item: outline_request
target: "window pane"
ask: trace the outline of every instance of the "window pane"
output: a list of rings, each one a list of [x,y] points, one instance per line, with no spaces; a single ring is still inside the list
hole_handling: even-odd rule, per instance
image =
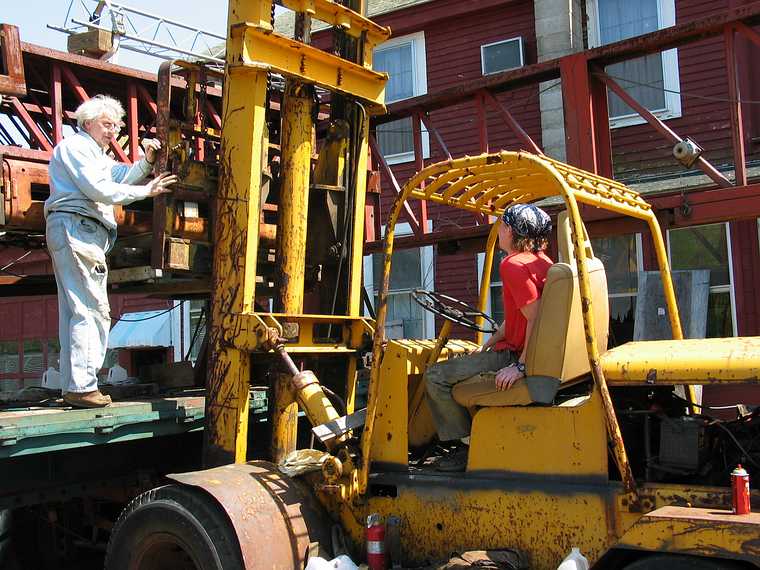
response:
[[[714,224],[709,225],[670,230],[669,235],[672,270],[681,269],[687,270],[698,269],[709,269],[711,273],[710,286],[730,285],[729,262],[725,224]]]
[[[636,293],[638,284],[638,273],[636,243],[635,233],[626,235],[592,239],[592,244],[595,256],[604,263],[608,284],[608,290],[610,294],[621,293]]]
[[[414,69],[413,42],[406,43],[390,48],[381,48],[375,51],[373,68],[377,71],[386,72],[390,75],[386,85],[385,98],[387,103],[414,96]]]
[[[412,249],[400,250],[393,253],[390,280],[390,291],[407,289],[405,290],[421,287],[422,283],[421,275],[421,253],[419,248]],[[375,291],[379,291],[383,273],[383,254],[373,254],[373,278]]]
[[[19,343],[16,341],[5,341],[0,343],[0,374],[17,374],[19,371]]]
[[[618,63],[607,67],[606,72],[618,82],[630,96],[646,108],[653,111],[666,109],[663,72],[662,57],[658,52],[644,57]],[[608,92],[609,117],[618,117],[635,113],[635,111],[620,99],[616,94]],[[641,84],[627,83],[626,78]]]
[[[733,336],[733,328],[730,292],[710,293],[708,304],[707,325],[706,337],[710,338],[721,338]]]
[[[414,145],[411,118],[405,118],[376,126],[376,132],[377,142],[383,156],[388,156],[414,152]]]
[[[519,40],[510,40],[487,46],[482,47],[483,67],[484,73],[489,74],[522,66]]]
[[[207,330],[207,320],[203,312],[205,305],[205,301],[195,300],[190,301],[190,342],[193,342],[193,335],[195,335],[195,339],[190,351],[190,361],[195,363],[198,358]]]
[[[658,0],[641,0],[634,2],[627,0],[598,0],[599,14],[600,40],[602,45],[611,43],[655,31],[659,29]],[[620,85],[637,101],[650,110],[660,110],[665,108],[665,93],[661,90],[663,86],[662,54],[656,53],[647,56],[619,63],[606,68],[607,73],[615,78],[626,79],[652,86],[636,85],[619,80]],[[609,117],[616,117],[633,113],[633,110],[615,95],[609,93]]]
[[[58,338],[47,339],[47,367],[51,367],[60,370],[60,344]]]
[[[43,346],[41,340],[25,340],[23,344],[23,373],[32,375],[37,374],[41,375],[44,371],[43,364]]]
[[[388,310],[386,320],[386,328],[389,338],[401,338],[418,339],[425,338],[424,331],[424,327],[425,311],[412,298],[411,293],[391,293],[388,298]]]
[[[619,297],[611,298],[609,303],[610,311],[610,325],[608,346],[611,348],[633,340],[636,302],[636,296]]]

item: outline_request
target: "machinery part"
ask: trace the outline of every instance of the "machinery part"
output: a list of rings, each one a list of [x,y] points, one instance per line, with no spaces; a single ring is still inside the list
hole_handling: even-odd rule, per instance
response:
[[[292,359],[287,353],[283,345],[278,345],[276,349],[286,366],[290,375],[290,385],[300,406],[305,412],[313,426],[318,426],[335,420],[340,417],[324,390],[315,374],[311,370],[299,371]],[[328,444],[328,448],[332,448],[336,442],[343,440],[339,439]]]
[[[421,307],[454,323],[475,331],[492,334],[498,329],[498,324],[489,316],[483,312],[455,298],[436,292],[418,288],[413,290],[412,297]],[[483,319],[488,322],[480,326],[476,319]]]
[[[245,568],[235,530],[224,512],[212,497],[197,489],[176,485],[168,485],[145,492],[133,500],[122,513],[115,526],[106,552],[105,569],[110,570],[158,570],[162,568],[173,568],[179,570],[232,570]]]
[[[691,168],[703,153],[703,148],[694,141],[687,137],[674,145],[673,150],[673,155],[681,164],[687,168]]]
[[[257,461],[244,464],[228,465],[204,471],[170,475],[171,479],[183,484],[201,489],[213,497],[226,514],[239,540],[245,570],[268,570],[272,568],[302,568],[310,542],[329,544],[330,525],[323,511],[307,487],[279,472],[275,465],[267,462]]]
[[[678,555],[655,555],[645,557],[625,566],[624,570],[737,570],[746,567],[740,563],[712,558],[709,559],[697,557]]]

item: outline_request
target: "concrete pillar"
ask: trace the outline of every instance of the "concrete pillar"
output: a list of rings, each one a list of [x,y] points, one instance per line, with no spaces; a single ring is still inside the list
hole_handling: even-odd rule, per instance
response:
[[[581,3],[586,0],[535,0],[534,4],[535,26],[537,41],[538,62],[541,62],[563,56],[583,50],[582,15]],[[565,143],[564,119],[561,89],[559,85],[549,89],[557,80],[540,84],[540,104],[542,131],[542,145],[545,153],[554,158],[565,161]]]

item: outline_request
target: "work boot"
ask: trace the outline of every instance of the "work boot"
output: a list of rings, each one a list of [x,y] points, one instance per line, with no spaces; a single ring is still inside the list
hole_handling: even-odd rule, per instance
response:
[[[464,472],[466,469],[469,450],[469,446],[460,442],[450,449],[449,453],[436,462],[435,467],[436,470],[442,472]]]
[[[111,397],[107,395],[103,395],[98,389],[94,391],[78,393],[74,392],[68,392],[63,395],[64,401],[74,407],[83,408],[98,408],[107,406],[112,403]]]

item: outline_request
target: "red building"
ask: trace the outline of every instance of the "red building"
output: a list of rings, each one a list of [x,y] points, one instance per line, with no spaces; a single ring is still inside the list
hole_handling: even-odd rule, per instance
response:
[[[378,228],[368,224],[365,284],[372,294],[378,280],[378,232],[395,194],[390,173],[400,185],[424,165],[447,158],[491,150],[538,150],[581,167],[623,180],[648,198],[658,212],[674,269],[710,269],[711,278],[706,335],[760,335],[760,299],[754,287],[760,276],[760,189],[750,182],[759,174],[757,139],[760,134],[760,81],[750,73],[752,61],[760,54],[760,37],[751,26],[760,20],[760,7],[740,0],[534,0],[369,0],[368,14],[380,24],[392,27],[393,38],[375,50],[375,68],[390,73],[387,95],[391,116],[374,119],[376,147],[372,162],[381,175],[383,189],[375,215]],[[434,288],[474,304],[478,295],[482,244],[489,227],[468,214],[434,206],[422,211],[417,205],[404,230],[413,235],[396,255],[389,319],[391,336],[433,337],[436,325],[410,300],[410,289],[420,286]],[[633,336],[638,272],[657,268],[647,231],[634,222],[587,212],[586,221],[598,256],[604,260],[609,278],[613,341],[620,344]],[[107,73],[125,80],[106,84],[130,105],[130,141],[150,124],[149,76],[110,66]],[[673,156],[674,144],[687,137],[704,150],[689,169]],[[326,49],[331,46],[331,32],[314,27],[313,43]],[[490,311],[499,316],[500,283],[492,282]],[[292,17],[285,13],[275,25],[279,32],[292,31]],[[93,72],[74,56],[67,56],[80,77]],[[18,340],[18,328],[3,328],[3,334]],[[624,90],[627,103],[605,88]],[[546,208],[556,214],[559,206],[550,203]],[[37,57],[27,49],[25,60]]]

